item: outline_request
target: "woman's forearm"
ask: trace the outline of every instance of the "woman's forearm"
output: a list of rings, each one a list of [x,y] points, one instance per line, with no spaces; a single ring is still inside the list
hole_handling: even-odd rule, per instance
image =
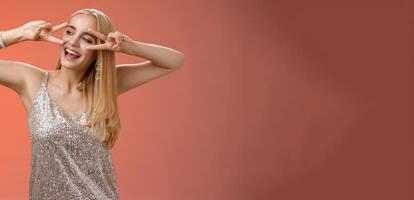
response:
[[[161,67],[168,68],[178,68],[182,65],[184,57],[183,53],[176,50],[158,45],[145,43],[132,40],[126,41],[125,49],[123,48],[122,52],[127,54],[140,57],[151,61],[155,64]]]
[[[3,31],[1,35],[3,42],[4,43],[6,47],[17,43],[20,42],[24,41],[24,38],[21,29],[17,28],[6,31]]]

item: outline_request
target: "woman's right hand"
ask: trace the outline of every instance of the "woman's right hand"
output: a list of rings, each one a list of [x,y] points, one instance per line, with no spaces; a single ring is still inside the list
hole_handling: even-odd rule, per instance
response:
[[[40,20],[36,21],[32,21],[27,23],[23,25],[19,28],[21,32],[23,35],[24,40],[39,41],[47,41],[62,44],[63,42],[62,40],[55,37],[51,34],[63,28],[67,25],[67,22],[62,23],[58,25],[52,27],[50,23]]]

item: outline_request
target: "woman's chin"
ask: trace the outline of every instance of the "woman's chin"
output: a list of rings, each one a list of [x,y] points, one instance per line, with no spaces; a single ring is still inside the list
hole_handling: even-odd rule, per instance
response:
[[[81,64],[81,60],[69,60],[71,61],[64,59],[66,58],[61,58],[60,61],[62,66],[64,66],[68,68],[76,68],[80,66]]]
[[[70,63],[63,61],[61,61],[61,66],[65,68],[71,69],[75,69],[80,68],[80,64],[78,63]]]

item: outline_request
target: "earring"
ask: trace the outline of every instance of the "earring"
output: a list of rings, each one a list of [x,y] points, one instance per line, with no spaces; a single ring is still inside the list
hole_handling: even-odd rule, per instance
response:
[[[99,64],[97,64],[95,70],[96,71],[95,76],[95,80],[99,80],[101,77],[101,65]]]

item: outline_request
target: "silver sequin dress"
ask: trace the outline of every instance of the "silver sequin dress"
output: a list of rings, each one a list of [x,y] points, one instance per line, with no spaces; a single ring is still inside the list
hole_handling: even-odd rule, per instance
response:
[[[117,180],[110,152],[93,136],[90,128],[83,126],[88,116],[87,114],[83,113],[76,118],[67,115],[62,108],[53,101],[48,94],[46,85],[48,78],[48,71],[45,69],[40,89],[32,104],[28,119],[30,133],[32,161],[31,162],[31,173],[29,187],[29,200],[115,200],[119,199]]]

